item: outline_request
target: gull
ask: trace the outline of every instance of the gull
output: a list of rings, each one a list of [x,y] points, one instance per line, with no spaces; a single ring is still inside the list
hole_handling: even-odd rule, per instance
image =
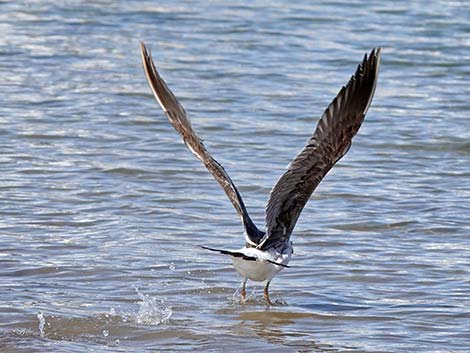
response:
[[[230,200],[241,219],[244,229],[245,247],[234,251],[201,246],[202,248],[230,256],[236,270],[243,279],[241,292],[242,300],[246,299],[246,284],[248,279],[258,282],[266,282],[264,289],[264,297],[268,305],[272,305],[268,292],[271,281],[276,274],[287,267],[293,253],[293,247],[290,238],[300,214],[315,189],[329,171],[348,151],[354,137],[362,124],[373,97],[377,81],[381,48],[375,48],[362,60],[354,74],[329,105],[321,117],[313,134],[308,140],[306,145],[288,166],[285,172],[271,190],[265,211],[265,230],[260,230],[251,219],[240,194],[225,169],[209,154],[202,141],[195,132],[183,107],[160,76],[145,44],[141,42],[141,53],[145,75],[155,97],[171,124],[180,135],[188,149],[202,162],[222,188]]]

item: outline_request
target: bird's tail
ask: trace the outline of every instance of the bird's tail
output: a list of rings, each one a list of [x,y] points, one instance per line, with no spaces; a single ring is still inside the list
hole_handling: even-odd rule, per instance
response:
[[[236,258],[240,258],[244,260],[251,261],[258,261],[258,260],[262,261],[266,261],[275,265],[281,266],[284,267],[290,267],[290,266],[279,263],[266,259],[262,260],[252,256],[249,256],[240,252],[227,250],[219,249],[212,248],[204,246],[199,246],[203,249],[211,251],[218,252],[222,254],[231,256]]]
[[[220,249],[217,249],[204,246],[199,246],[202,248],[206,250],[217,252],[218,252],[225,255],[230,255],[230,256],[242,258],[249,261],[256,261],[256,258],[254,257],[248,256],[240,252],[233,251]]]

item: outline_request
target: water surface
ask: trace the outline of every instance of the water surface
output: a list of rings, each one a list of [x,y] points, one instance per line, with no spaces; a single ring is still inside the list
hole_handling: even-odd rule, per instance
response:
[[[470,319],[470,205],[470,23],[468,2],[382,1],[243,1],[231,6],[222,1],[136,1],[120,2],[104,1],[67,1],[54,5],[47,1],[0,2],[0,171],[0,351],[5,352],[152,352],[156,351],[359,352],[468,352]],[[293,236],[295,253],[291,266],[274,279],[270,293],[278,305],[268,308],[262,300],[262,286],[249,282],[249,301],[239,302],[240,280],[227,259],[197,248],[195,244],[233,248],[243,246],[242,227],[229,201],[201,164],[185,148],[152,97],[142,71],[138,43],[143,39],[151,48],[158,67],[191,116],[193,124],[214,156],[224,165],[239,188],[256,223],[263,226],[264,206],[271,187],[311,134],[320,115],[371,47],[383,46],[382,66],[375,99],[350,152],[323,181],[301,216]]]

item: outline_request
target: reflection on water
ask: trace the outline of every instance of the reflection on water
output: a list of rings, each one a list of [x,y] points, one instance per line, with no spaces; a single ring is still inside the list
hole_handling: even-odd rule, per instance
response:
[[[311,317],[311,314],[303,313],[280,312],[260,311],[241,313],[236,319],[240,321],[239,325],[244,329],[242,330],[253,332],[267,342],[273,344],[278,344],[282,346],[289,345],[298,349],[302,348],[321,351],[317,345],[310,337],[302,338],[302,332],[292,332],[290,328],[296,321],[300,323],[303,318]]]
[[[433,3],[417,2],[243,2],[232,5],[222,2],[119,2],[99,1],[56,3],[37,1],[25,3],[0,1],[0,90],[0,288],[0,351],[5,352],[152,352],[156,351],[357,352],[467,352],[469,308],[469,154],[469,5],[462,1]],[[138,47],[139,39],[149,44],[162,74],[183,103],[207,147],[225,167],[240,190],[255,221],[261,226],[270,188],[312,132],[317,118],[350,76],[365,52],[376,46],[383,46],[383,61],[375,99],[350,152],[325,179],[302,214],[293,236],[295,251],[291,267],[275,278],[269,290],[278,305],[266,308],[261,287],[251,283],[247,302],[239,301],[240,280],[226,258],[200,250],[197,245],[236,248],[243,246],[242,227],[228,200],[200,163],[187,151],[153,99],[142,71]]]

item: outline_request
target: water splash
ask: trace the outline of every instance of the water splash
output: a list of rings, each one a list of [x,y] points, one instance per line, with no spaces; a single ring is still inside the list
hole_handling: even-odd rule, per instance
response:
[[[42,312],[39,312],[37,315],[37,317],[39,321],[39,326],[38,326],[40,334],[40,337],[45,338],[44,329],[46,322],[45,318]]]
[[[140,324],[151,325],[157,325],[161,323],[167,323],[173,313],[171,308],[164,305],[163,301],[157,300],[157,298],[146,295],[140,292],[137,287],[135,289],[141,301],[138,302],[139,306],[139,311],[135,317],[136,322]]]
[[[239,287],[233,294],[228,296],[227,298],[231,304],[242,305],[258,305],[267,306],[266,301],[263,296],[256,288],[250,289],[248,291],[245,300],[241,296],[241,290]],[[272,302],[275,306],[288,306],[288,303],[284,299],[280,298],[271,298]]]

